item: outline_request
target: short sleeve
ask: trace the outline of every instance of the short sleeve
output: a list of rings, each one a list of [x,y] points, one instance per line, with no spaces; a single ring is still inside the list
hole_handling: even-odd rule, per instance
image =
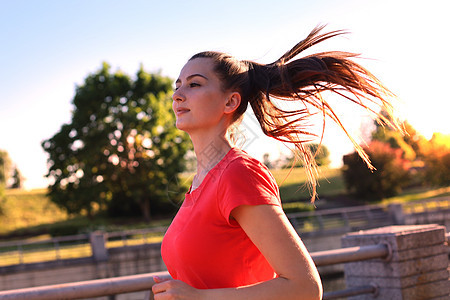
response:
[[[255,159],[248,159],[238,158],[229,163],[229,164],[222,174],[219,185],[218,196],[218,203],[220,212],[230,225],[230,214],[233,209],[241,205],[274,205],[281,206],[279,190],[275,180],[267,167]]]

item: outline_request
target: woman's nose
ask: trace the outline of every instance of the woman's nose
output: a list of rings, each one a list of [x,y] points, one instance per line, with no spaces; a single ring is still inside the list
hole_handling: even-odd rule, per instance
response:
[[[181,91],[180,92],[180,88],[176,89],[172,96],[172,99],[177,102],[181,102],[185,100],[185,98]]]

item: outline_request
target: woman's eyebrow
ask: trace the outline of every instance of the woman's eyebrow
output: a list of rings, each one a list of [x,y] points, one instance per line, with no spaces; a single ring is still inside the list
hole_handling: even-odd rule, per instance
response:
[[[205,76],[201,74],[196,74],[198,73],[194,74],[193,74],[186,77],[186,80],[189,80],[193,78],[194,77],[201,77],[207,80],[209,79]],[[176,83],[180,83],[182,81],[178,78],[176,81]]]

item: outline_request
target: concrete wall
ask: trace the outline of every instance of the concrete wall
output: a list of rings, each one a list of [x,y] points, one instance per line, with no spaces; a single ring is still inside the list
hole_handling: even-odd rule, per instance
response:
[[[388,259],[373,259],[345,264],[345,279],[348,287],[355,287],[371,285],[377,287],[377,293],[373,295],[361,295],[349,298],[353,300],[386,299],[412,300],[427,299],[450,299],[449,263],[448,248],[446,241],[446,232],[445,227],[437,225],[412,225],[408,226],[392,226],[363,231],[346,235],[342,240],[343,247],[349,247],[369,245],[383,243],[389,245],[391,253]]]

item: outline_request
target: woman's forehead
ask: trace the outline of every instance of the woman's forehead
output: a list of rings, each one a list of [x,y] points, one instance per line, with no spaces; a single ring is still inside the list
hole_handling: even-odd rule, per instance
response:
[[[185,79],[194,74],[200,74],[206,77],[210,77],[211,75],[215,75],[213,68],[214,68],[213,61],[209,58],[194,58],[196,59],[189,60],[184,66],[180,72],[179,79],[180,80],[181,80]]]

